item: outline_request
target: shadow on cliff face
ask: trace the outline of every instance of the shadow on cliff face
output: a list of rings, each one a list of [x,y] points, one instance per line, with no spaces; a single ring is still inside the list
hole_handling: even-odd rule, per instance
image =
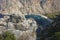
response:
[[[59,33],[60,31],[60,15],[56,15],[58,16],[55,18],[54,17],[54,21],[51,25],[50,27],[49,25],[47,29],[42,31],[38,34],[36,35],[41,39],[36,39],[38,40],[60,40],[59,37],[60,39],[60,36],[57,35],[60,35]],[[57,33],[57,34],[56,35],[56,33]]]
[[[52,36],[56,33],[54,32],[59,32],[60,30],[60,26],[59,28],[60,24],[60,15],[57,15],[57,17],[53,19],[55,21],[52,23],[50,23],[50,21],[46,19],[41,17],[42,16],[32,15],[26,15],[26,18],[32,18],[36,20],[34,21],[36,21],[38,25],[38,29],[36,30],[37,34],[37,40],[53,40],[54,38],[54,36]],[[42,27],[43,30],[41,30]],[[46,24],[47,24],[47,25],[46,26]],[[49,24],[49,25],[48,26],[48,24]]]

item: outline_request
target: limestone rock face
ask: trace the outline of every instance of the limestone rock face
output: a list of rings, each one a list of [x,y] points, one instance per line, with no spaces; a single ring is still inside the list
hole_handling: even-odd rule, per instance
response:
[[[19,38],[18,40],[36,40],[36,33],[30,30],[24,32],[22,32],[22,35]],[[24,35],[23,35],[24,34]]]
[[[24,15],[29,14],[42,14],[54,12],[60,11],[60,0],[0,0],[0,13],[9,14],[7,13],[14,14],[15,13],[19,15],[26,14]]]
[[[0,34],[6,31],[9,31],[10,33],[13,33],[15,36],[17,40],[36,40],[36,29],[37,29],[37,25],[35,20],[31,18],[30,19],[26,19],[25,16],[24,17],[21,17],[21,16],[17,16],[19,14],[15,15],[14,13],[13,15],[4,15],[4,17],[3,18],[0,18]],[[3,15],[3,14],[0,14],[0,15]],[[24,35],[25,35],[25,36]],[[24,37],[23,37],[24,36]]]
[[[60,6],[60,0],[41,0],[41,2],[40,3],[43,9],[46,13],[58,12],[59,12]]]
[[[33,30],[34,31],[35,30],[36,32],[37,26],[36,22],[32,19],[27,19],[29,20],[22,20],[22,22],[17,23],[17,28],[21,30]]]

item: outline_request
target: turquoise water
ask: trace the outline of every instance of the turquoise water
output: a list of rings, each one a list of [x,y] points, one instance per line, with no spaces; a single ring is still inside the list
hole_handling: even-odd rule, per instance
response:
[[[25,16],[27,19],[32,18],[36,21],[38,25],[40,25],[44,27],[51,24],[51,20],[50,22],[49,20],[44,18],[45,17],[41,17],[40,15],[27,15]]]
[[[42,26],[43,30],[45,29],[50,25],[51,25],[52,22],[47,19],[46,19],[43,17],[39,15],[25,15],[25,16],[27,19],[32,18],[37,22],[38,26],[37,33],[38,33],[42,30],[41,29],[39,26]]]

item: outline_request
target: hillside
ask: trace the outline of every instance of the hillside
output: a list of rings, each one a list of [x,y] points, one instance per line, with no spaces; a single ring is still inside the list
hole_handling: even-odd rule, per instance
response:
[[[42,14],[49,13],[56,12],[60,11],[60,0],[0,0],[0,13],[13,13],[11,14],[16,13],[17,13],[20,14],[18,13],[25,14]]]

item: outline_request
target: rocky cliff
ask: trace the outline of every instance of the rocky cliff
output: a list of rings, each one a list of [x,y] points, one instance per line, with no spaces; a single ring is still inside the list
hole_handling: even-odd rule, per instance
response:
[[[11,13],[14,14],[12,13],[23,14],[42,14],[54,12],[60,11],[60,0],[0,0],[0,14],[2,12],[8,14],[6,13]]]
[[[49,12],[53,12],[51,11],[52,10],[52,8],[54,9],[54,7],[52,7],[52,3],[54,2],[52,0],[0,0],[0,34],[6,31],[8,31],[12,33],[15,34],[16,39],[19,39],[19,40],[25,40],[26,39],[26,40],[36,40],[36,30],[37,30],[38,26],[39,25],[39,26],[41,29],[44,29],[45,26],[45,23],[47,26],[48,24],[50,24],[50,23],[46,24],[47,22],[51,22],[51,20],[46,17],[42,15],[41,14],[44,14]],[[29,17],[29,15],[31,15],[31,14],[35,14],[31,16],[31,18],[27,18],[25,16],[28,15],[27,17]],[[36,23],[39,22],[39,24]],[[44,27],[42,25],[44,25]],[[42,26],[41,28],[40,26]],[[34,16],[34,15],[36,15]],[[39,14],[40,14],[40,15]],[[38,15],[39,15],[39,16]]]

